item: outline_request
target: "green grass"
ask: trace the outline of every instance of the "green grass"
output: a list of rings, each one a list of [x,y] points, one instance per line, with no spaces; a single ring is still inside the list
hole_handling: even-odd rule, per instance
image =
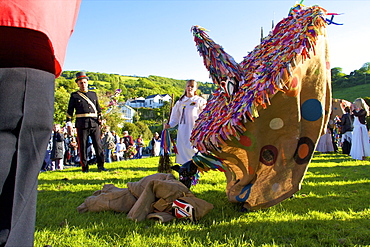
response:
[[[364,84],[351,87],[343,88],[333,88],[333,98],[342,99],[349,100],[347,101],[353,102],[355,99],[360,98],[370,97],[370,83],[368,84]]]
[[[139,180],[143,177],[157,172],[158,158],[151,158],[106,164],[110,171],[106,173],[99,173],[94,166],[88,174],[81,173],[78,168],[70,168],[63,171],[58,171],[41,173],[39,177],[39,189],[35,238],[35,246],[43,246],[48,244],[54,247],[61,246],[195,246],[364,246],[370,246],[370,161],[355,161],[341,154],[316,154],[304,180],[301,191],[297,192],[294,199],[288,199],[273,207],[263,210],[247,213],[239,212],[241,205],[228,203],[225,193],[225,179],[223,173],[212,171],[202,175],[199,184],[191,188],[197,197],[204,199],[214,205],[214,209],[197,223],[178,220],[162,224],[154,221],[145,221],[136,223],[127,219],[125,214],[112,212],[89,213],[79,214],[75,208],[95,191],[101,189],[104,184],[112,183],[119,187],[126,187],[126,182]]]

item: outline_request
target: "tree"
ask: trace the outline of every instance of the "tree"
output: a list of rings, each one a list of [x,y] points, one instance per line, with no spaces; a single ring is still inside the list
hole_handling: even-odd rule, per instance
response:
[[[169,119],[171,110],[172,110],[171,107],[171,103],[166,101],[162,104],[164,105],[160,108],[160,113],[163,118],[165,119]]]
[[[64,87],[60,87],[55,91],[54,110],[54,122],[57,123],[62,124],[66,118],[66,114],[68,106],[70,95]]]
[[[130,136],[134,137],[138,136],[140,132],[137,126],[133,123],[125,122],[122,127],[121,129],[121,133],[120,133],[122,136],[123,132],[124,131],[128,131],[129,135],[132,135]]]
[[[63,87],[65,88],[67,92],[72,93],[70,92],[76,91],[77,85],[74,79],[67,79],[63,77],[60,77],[56,79],[56,87],[54,88],[58,89],[59,87]]]
[[[135,123],[138,129],[139,133],[143,135],[143,139],[148,140],[150,140],[153,136],[151,131],[147,125],[143,122],[140,121]]]
[[[110,126],[111,130],[115,130],[118,134],[120,130],[120,127],[119,127],[122,123],[121,113],[118,111],[114,109],[115,110],[111,110],[113,111],[109,113],[104,115],[103,117],[106,121],[106,125]]]
[[[370,74],[370,62],[368,62],[364,64],[359,70],[361,72],[364,77],[364,84],[367,84],[370,80],[370,76],[366,76]]]
[[[139,121],[140,119],[140,112],[138,111],[136,111],[133,117],[133,122],[135,122],[135,123]]]
[[[116,80],[112,80],[110,86],[110,88],[111,92],[115,92],[115,90],[119,88],[119,84]]]
[[[370,74],[370,62],[366,62],[368,63],[364,63],[364,64],[359,70],[363,73],[365,73]]]
[[[337,80],[339,79],[346,75],[346,73],[345,75],[342,71],[342,68],[338,67],[335,67],[331,69],[332,82],[333,81]]]

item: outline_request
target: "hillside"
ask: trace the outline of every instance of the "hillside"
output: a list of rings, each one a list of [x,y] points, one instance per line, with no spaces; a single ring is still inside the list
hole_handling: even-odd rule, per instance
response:
[[[370,75],[370,62],[367,62],[360,68],[351,72],[352,73],[348,74],[343,73],[342,68],[336,67],[331,69],[331,78],[333,97],[334,98],[344,99],[353,102],[357,98],[370,98],[370,85],[369,81]]]
[[[85,72],[90,79],[89,82],[89,86],[94,88],[97,92],[104,94],[114,93],[117,88],[122,90],[121,96],[125,100],[136,97],[146,97],[155,94],[174,94],[175,98],[179,97],[184,91],[186,83],[186,80],[180,80],[169,78],[151,75],[147,77],[140,77],[123,75],[94,72]],[[74,81],[75,77],[76,71],[64,71],[60,77],[56,81],[56,89],[63,87],[69,92],[75,91],[77,87]],[[198,82],[198,87],[201,93],[206,94],[211,94],[216,88],[213,83],[208,83]]]
[[[124,102],[131,98],[140,97],[146,98],[150,95],[159,94],[165,94],[174,95],[175,102],[184,92],[186,84],[186,80],[179,80],[151,75],[147,77],[140,77],[114,74],[110,74],[95,72],[85,72],[89,78],[89,87],[96,92],[99,98],[100,105],[106,110],[116,90],[120,88],[121,92],[119,96],[115,96],[115,100],[118,102]],[[75,75],[77,71],[64,71],[60,77],[56,79],[54,110],[54,122],[59,123],[63,123],[67,109],[70,93],[76,91],[78,88],[75,82]],[[161,107],[164,109],[152,109],[147,111],[151,111],[151,125],[153,125],[157,122],[162,120],[169,112],[169,105],[166,107]],[[211,94],[217,87],[212,83],[208,83],[198,82],[199,93],[204,94]],[[111,113],[106,119],[110,126],[115,126],[120,118]],[[144,112],[139,112],[136,121],[140,118],[146,121]]]
[[[363,84],[351,87],[343,88],[336,88],[334,87],[332,91],[333,94],[333,98],[344,99],[349,101],[352,102],[357,98],[363,98],[370,97],[370,83],[368,84]]]

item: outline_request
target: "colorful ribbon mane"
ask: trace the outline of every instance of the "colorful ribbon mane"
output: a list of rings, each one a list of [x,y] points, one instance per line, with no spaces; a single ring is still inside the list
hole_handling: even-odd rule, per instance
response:
[[[318,6],[306,7],[298,4],[291,9],[288,17],[279,22],[271,33],[263,39],[260,45],[256,46],[254,50],[248,54],[240,64],[236,63],[232,57],[225,52],[222,47],[209,38],[204,29],[197,26],[192,27],[195,43],[206,67],[214,83],[218,84],[222,78],[236,78],[239,84],[238,90],[229,97],[220,89],[216,91],[204,110],[200,115],[196,123],[191,136],[192,143],[202,154],[213,150],[217,150],[224,145],[226,140],[239,139],[246,130],[244,123],[258,117],[257,107],[266,108],[270,103],[269,98],[277,92],[287,90],[286,84],[292,77],[292,71],[299,63],[311,58],[310,52],[315,53],[315,46],[322,27],[326,27],[326,10]]]

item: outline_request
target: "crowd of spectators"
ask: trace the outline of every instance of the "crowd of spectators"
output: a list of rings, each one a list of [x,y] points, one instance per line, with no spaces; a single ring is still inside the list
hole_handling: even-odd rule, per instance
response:
[[[160,144],[160,138],[157,132],[154,134],[153,139],[149,141],[148,146],[145,145],[145,143],[141,134],[135,139],[129,135],[128,131],[122,131],[123,135],[121,138],[114,130],[110,130],[110,126],[104,126],[101,137],[101,141],[105,152],[105,162],[110,163],[115,161],[119,161],[133,159],[141,159],[145,153],[150,156],[159,156]],[[62,170],[67,166],[81,166],[80,161],[76,129],[72,127],[72,132],[68,131],[66,127],[61,127],[60,124],[55,124],[50,137],[41,171],[47,171]],[[91,165],[96,163],[96,154],[90,137],[88,138],[87,155],[88,164]]]
[[[342,153],[350,156],[354,159],[361,160],[366,160],[370,155],[370,148],[369,131],[366,125],[366,117],[370,115],[369,108],[363,98],[358,98],[349,106],[345,107],[343,116],[336,116],[334,120],[334,124],[332,128],[328,124],[326,133],[320,137],[319,141],[315,150],[322,153],[338,152],[338,146],[342,148]]]

